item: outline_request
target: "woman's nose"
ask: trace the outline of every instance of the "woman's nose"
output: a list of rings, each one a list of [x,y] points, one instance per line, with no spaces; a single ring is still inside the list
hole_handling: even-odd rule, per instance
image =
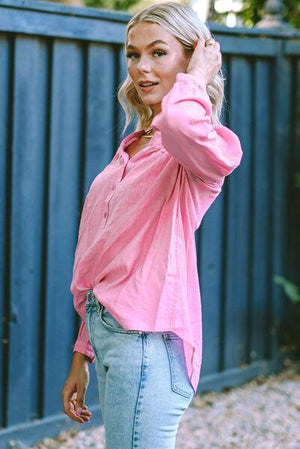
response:
[[[138,70],[143,71],[149,71],[151,70],[151,66],[149,60],[145,57],[141,57],[139,61],[138,66],[137,65]]]

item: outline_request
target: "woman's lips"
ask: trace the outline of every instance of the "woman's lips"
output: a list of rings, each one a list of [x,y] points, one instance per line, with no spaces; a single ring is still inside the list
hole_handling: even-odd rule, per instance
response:
[[[155,88],[158,84],[156,84],[149,86],[145,87],[139,86],[143,93],[144,92],[149,92]]]

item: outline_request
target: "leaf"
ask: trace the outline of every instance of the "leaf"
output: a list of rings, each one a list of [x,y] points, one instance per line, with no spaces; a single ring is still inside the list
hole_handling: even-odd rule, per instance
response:
[[[273,279],[274,282],[282,286],[285,294],[288,296],[293,303],[296,303],[300,302],[300,294],[298,286],[289,281],[285,278],[281,276],[275,276]]]

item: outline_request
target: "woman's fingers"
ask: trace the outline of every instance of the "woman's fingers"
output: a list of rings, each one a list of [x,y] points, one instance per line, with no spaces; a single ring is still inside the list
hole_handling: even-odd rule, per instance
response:
[[[87,422],[90,415],[86,415],[86,410],[85,408],[85,412],[83,416],[79,416],[76,412],[76,401],[77,395],[76,391],[72,393],[73,387],[72,390],[69,386],[65,386],[62,392],[62,396],[64,413],[72,419],[77,422],[82,423]]]
[[[83,406],[82,409],[81,413],[77,412],[76,409],[76,402],[75,405],[73,401],[70,401],[70,409],[71,415],[69,415],[70,417],[76,421],[81,422],[79,423],[89,422],[92,415],[92,414],[86,405]]]
[[[88,408],[88,406],[84,405],[82,410],[82,414],[83,414],[91,416],[92,414],[92,413]]]
[[[222,64],[220,48],[220,43],[211,38],[207,40],[200,38],[195,41],[193,45],[194,51],[189,61],[186,71],[204,80],[205,83],[208,84],[213,80],[217,73],[220,69]]]
[[[64,413],[66,414],[73,420],[80,423],[89,422],[90,418],[92,414],[84,403],[85,395],[89,381],[89,374],[87,366],[82,364],[72,364],[69,376],[65,383],[64,387],[62,391],[62,397]]]
[[[92,415],[92,412],[89,410],[87,405],[83,405],[83,406],[80,414],[76,409],[77,407],[77,393],[74,393],[71,400],[72,408],[72,410],[75,412],[76,416],[80,417],[87,422]]]
[[[89,421],[89,417],[90,419],[92,415],[92,413],[85,404],[82,409],[81,413],[77,414],[79,413],[76,410],[76,406],[75,409],[75,413],[86,421]]]
[[[200,38],[194,42],[193,47],[194,49],[199,45],[205,49],[214,50],[220,51],[220,43],[217,41],[213,39],[205,40],[204,38]],[[206,42],[209,41],[209,43]]]
[[[77,414],[76,409],[74,406],[74,405],[70,400],[70,413],[68,415],[69,417],[78,422],[83,423],[84,421],[84,420],[81,416]]]
[[[72,402],[67,400],[68,399],[64,399],[64,413],[69,416],[69,417],[75,421],[82,423],[84,422],[83,419],[76,414],[74,406]]]

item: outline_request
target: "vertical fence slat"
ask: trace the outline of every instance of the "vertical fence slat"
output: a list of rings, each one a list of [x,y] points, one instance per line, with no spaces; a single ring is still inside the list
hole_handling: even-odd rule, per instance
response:
[[[45,45],[34,38],[26,37],[18,37],[15,46],[15,64],[12,161],[13,169],[11,228],[10,304],[9,351],[9,373],[7,421],[9,425],[20,423],[26,420],[38,417],[38,411],[39,359],[40,355],[38,351],[40,298],[41,272],[42,223],[44,176],[44,157],[46,93],[46,82],[48,70]]]
[[[255,99],[254,110],[254,120],[255,126],[252,149],[254,158],[253,173],[253,213],[252,217],[253,235],[253,245],[251,265],[251,287],[250,291],[251,299],[251,326],[250,351],[249,358],[251,361],[260,360],[266,356],[265,347],[269,330],[267,327],[267,312],[268,304],[267,299],[269,294],[268,281],[268,273],[269,235],[269,230],[271,226],[268,205],[271,186],[270,182],[269,159],[271,117],[270,111],[271,91],[271,87],[269,82],[271,73],[270,61],[260,59],[256,61],[254,77],[254,95]]]
[[[86,195],[91,182],[94,178],[111,160],[117,149],[114,146],[114,107],[115,85],[115,58],[113,49],[107,45],[91,44],[88,51],[88,67],[87,90],[87,125],[86,146],[89,150],[86,154],[85,167],[85,179],[84,196]]]
[[[300,185],[297,186],[296,177],[300,175],[300,59],[295,57],[291,60],[292,66],[292,92],[291,125],[291,148],[288,171],[289,187],[288,198],[290,198],[288,206],[288,234],[287,232],[289,261],[286,274],[288,279],[300,288],[299,261],[300,249]],[[290,317],[285,318],[288,326]],[[294,315],[294,322],[298,319]],[[295,306],[291,305],[293,311]]]
[[[230,127],[239,136],[243,150],[243,160],[237,170],[231,174],[227,182],[228,196],[227,233],[225,237],[226,245],[226,252],[224,256],[226,301],[225,320],[225,342],[223,369],[238,367],[245,362],[246,354],[246,342],[247,330],[249,326],[247,310],[249,279],[249,246],[250,224],[251,178],[252,108],[253,93],[252,88],[252,67],[250,62],[242,57],[233,57],[231,61],[230,76],[230,112],[229,119]]]
[[[200,283],[202,302],[203,344],[203,368],[201,377],[208,373],[215,373],[219,371],[220,367],[220,356],[223,349],[223,343],[221,337],[222,315],[221,317],[222,303],[222,284],[223,280],[222,276],[223,228],[224,223],[225,201],[226,187],[224,184],[222,191],[205,215],[199,230],[200,238],[200,245],[198,245],[198,251],[199,255],[198,260]]]
[[[291,101],[292,96],[291,81],[291,64],[289,59],[282,55],[275,59],[274,70],[274,93],[272,106],[274,113],[274,125],[272,129],[273,133],[271,164],[272,178],[272,189],[270,198],[272,209],[272,214],[271,253],[272,255],[270,277],[270,292],[272,300],[272,307],[271,352],[270,356],[275,359],[278,355],[279,345],[279,329],[281,321],[281,316],[284,309],[284,303],[288,300],[283,292],[282,287],[273,282],[273,277],[277,275],[286,277],[288,257],[287,252],[287,235],[288,231],[287,222],[287,174],[290,145]]]
[[[5,415],[4,408],[6,404],[6,365],[5,355],[7,355],[7,312],[6,308],[7,302],[6,293],[8,269],[7,264],[7,240],[9,220],[9,210],[10,162],[10,154],[11,150],[10,145],[10,112],[11,70],[11,43],[8,37],[0,35],[0,59],[1,63],[0,78],[0,317],[3,317],[0,321],[0,336],[1,340],[0,349],[0,368],[2,375],[0,376],[1,380],[0,387],[0,426],[5,426]]]

